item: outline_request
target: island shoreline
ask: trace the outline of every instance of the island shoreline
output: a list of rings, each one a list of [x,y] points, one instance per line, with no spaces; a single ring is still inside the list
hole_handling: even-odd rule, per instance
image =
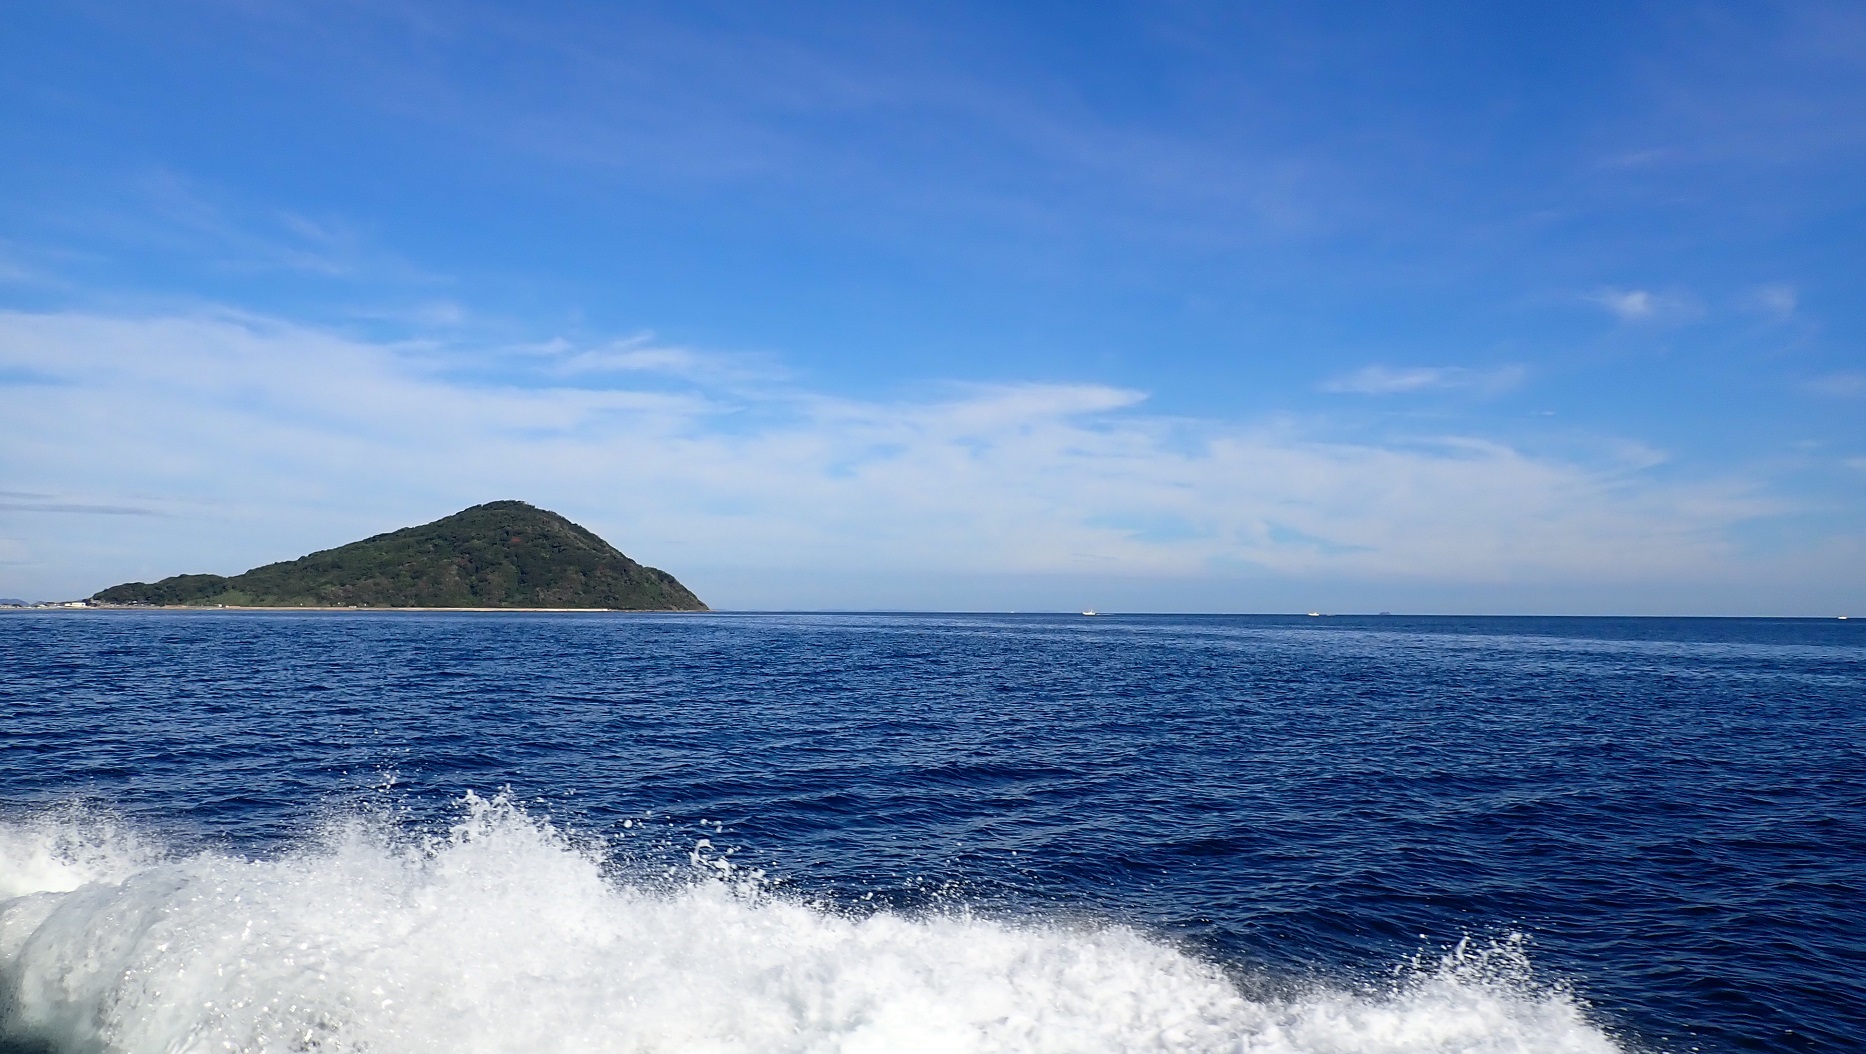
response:
[[[280,606],[238,605],[132,605],[56,603],[41,605],[0,608],[0,612],[97,611],[186,612],[382,612],[405,613],[436,612],[488,613],[509,612],[534,613],[671,614],[696,615],[713,613],[710,609],[702,610],[669,608],[649,609],[541,607],[401,607],[379,606],[322,606],[302,605]]]

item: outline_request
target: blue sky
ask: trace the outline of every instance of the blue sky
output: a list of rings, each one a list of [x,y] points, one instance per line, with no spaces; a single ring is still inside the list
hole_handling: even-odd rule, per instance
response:
[[[184,571],[236,571],[501,497],[521,497],[566,513],[723,606],[1194,610],[1416,610],[1830,614],[1866,607],[1866,16],[1857,4],[1298,5],[224,3],[15,4],[0,30],[0,483],[0,594],[50,599]]]

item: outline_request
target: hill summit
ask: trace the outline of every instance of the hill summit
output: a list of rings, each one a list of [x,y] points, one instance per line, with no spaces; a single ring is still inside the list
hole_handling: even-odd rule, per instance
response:
[[[289,561],[265,565],[236,576],[184,574],[149,583],[125,583],[98,592],[90,602],[109,605],[310,607],[420,607],[567,608],[699,611],[707,607],[669,573],[635,562],[591,532],[557,514],[519,501],[506,500],[477,505],[434,522],[379,535]]]

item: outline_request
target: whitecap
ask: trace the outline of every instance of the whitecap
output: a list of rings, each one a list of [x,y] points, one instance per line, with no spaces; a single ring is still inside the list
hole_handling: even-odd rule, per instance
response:
[[[108,822],[66,817],[0,827],[0,1041],[78,1052],[449,1052],[695,1052],[699,1054],[942,1052],[1419,1052],[1592,1054],[1619,1049],[1568,992],[1532,983],[1520,947],[1506,942],[1407,967],[1389,991],[1315,989],[1279,998],[1246,995],[1221,968],[1127,927],[1004,922],[960,912],[846,914],[778,895],[696,846],[694,877],[673,884],[629,881],[598,848],[582,845],[503,798],[467,797],[461,820],[443,836],[415,840],[384,821],[344,820],[301,848],[259,859],[219,852],[161,853]]]

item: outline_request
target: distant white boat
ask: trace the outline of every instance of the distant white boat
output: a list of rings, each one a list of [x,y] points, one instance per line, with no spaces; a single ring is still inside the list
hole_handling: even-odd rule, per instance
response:
[[[1087,609],[1080,612],[1084,616],[1095,616],[1099,613],[1093,609]]]
[[[1320,617],[1320,613],[1312,611],[1306,614],[1310,617]]]

